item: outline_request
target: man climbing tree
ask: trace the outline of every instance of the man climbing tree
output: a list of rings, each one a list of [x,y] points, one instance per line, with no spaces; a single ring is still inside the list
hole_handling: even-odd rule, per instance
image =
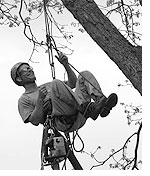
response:
[[[89,116],[94,120],[96,120],[98,116],[105,117],[109,114],[112,108],[116,106],[118,99],[117,94],[113,93],[107,98],[103,94],[99,85],[99,84],[95,78],[90,72],[86,71],[81,72],[78,79],[68,64],[68,58],[60,52],[58,59],[60,63],[64,66],[67,72],[68,76],[68,81],[64,82],[55,79],[51,82],[45,84],[38,87],[35,81],[36,78],[32,69],[28,63],[19,63],[15,64],[11,70],[11,77],[14,82],[19,86],[23,86],[25,89],[25,93],[19,98],[18,104],[19,112],[22,118],[25,123],[30,122],[34,125],[44,124],[45,121],[48,114],[51,115],[54,119],[56,129],[64,132],[68,132],[73,131],[83,126]],[[76,88],[74,93],[71,89]],[[92,98],[95,102],[90,102]]]

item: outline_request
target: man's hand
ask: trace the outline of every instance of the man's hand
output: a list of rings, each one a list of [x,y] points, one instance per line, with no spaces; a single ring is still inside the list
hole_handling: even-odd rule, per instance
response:
[[[58,55],[59,56],[55,56],[62,65],[64,65],[64,66],[68,64],[68,57],[61,52],[59,52]]]
[[[68,79],[66,82],[66,83],[69,87],[73,89],[74,87],[75,89],[77,78],[75,74],[71,68],[69,63],[68,62],[68,57],[61,52],[58,52],[58,56],[55,56],[58,60],[64,67],[67,73]]]
[[[45,86],[41,86],[40,88],[39,86],[39,94],[38,99],[40,100],[44,100],[45,96],[46,98],[47,92],[46,87]]]
[[[43,101],[47,94],[47,91],[45,86],[40,86],[39,89],[39,93],[37,101],[34,109],[31,115],[30,116],[28,121],[32,123],[32,124],[37,126],[38,125],[40,124],[38,123],[42,123],[42,125],[45,121],[45,119],[43,115],[44,115],[43,108],[43,103],[44,103]]]

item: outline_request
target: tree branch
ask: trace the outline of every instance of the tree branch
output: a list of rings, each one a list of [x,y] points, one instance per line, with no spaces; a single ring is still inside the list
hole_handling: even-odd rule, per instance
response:
[[[132,170],[137,169],[137,160],[138,154],[137,154],[139,146],[140,137],[140,133],[142,128],[142,123],[141,123],[137,132],[137,138],[135,150],[135,155],[134,153],[135,157],[134,164],[132,168]]]
[[[91,170],[95,167],[98,167],[104,165],[108,160],[112,158],[118,153],[121,151],[123,151],[124,154],[125,147],[126,149],[128,143],[133,136],[137,135],[137,137],[136,146],[134,152],[135,150],[134,154],[134,158],[131,160],[129,160],[127,164],[123,167],[121,168],[124,170],[134,162],[132,169],[132,170],[137,169],[138,171],[137,163],[137,159],[138,155],[137,154],[139,145],[140,135],[141,130],[142,126],[142,123],[141,123],[137,132],[133,133],[126,141],[122,148],[118,149],[119,150],[115,151],[107,158],[103,161],[98,161],[93,155],[93,157],[99,164],[92,166],[90,170]],[[125,157],[123,153],[123,158]]]

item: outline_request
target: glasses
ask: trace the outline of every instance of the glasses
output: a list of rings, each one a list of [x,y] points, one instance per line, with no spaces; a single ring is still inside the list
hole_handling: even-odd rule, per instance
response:
[[[30,66],[26,67],[20,70],[21,71],[17,74],[21,75],[19,74],[27,72],[29,71],[32,71],[34,69]]]
[[[23,68],[20,72],[26,72],[34,69],[30,66],[30,67]]]

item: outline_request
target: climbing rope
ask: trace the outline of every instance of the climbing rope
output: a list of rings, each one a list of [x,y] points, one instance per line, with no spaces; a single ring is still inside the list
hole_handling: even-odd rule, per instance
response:
[[[48,1],[47,0],[43,0],[44,4],[44,13],[45,19],[46,33],[46,37],[48,50],[49,62],[51,67],[52,77],[54,79],[56,78],[55,73],[54,61],[53,48],[57,53],[59,57],[60,52],[57,47],[56,44],[56,43],[52,35],[52,21],[47,12],[47,10],[46,5]],[[70,67],[71,67],[80,75],[91,85],[100,93],[101,93],[99,89],[93,84],[84,76],[75,68],[72,64],[68,63]],[[51,28],[50,30],[49,24],[51,24]]]
[[[52,32],[52,23],[53,23],[47,11],[48,10],[46,6],[48,1],[47,0],[43,0],[44,8],[45,25],[46,29],[46,39],[47,51],[49,59],[49,63],[51,67],[52,78],[54,79],[56,78],[54,62],[54,57],[53,50],[55,50],[59,57],[60,54],[60,51],[58,49],[56,45],[56,43],[53,37]],[[66,170],[66,161],[68,157],[71,150],[73,150],[77,152],[82,152],[84,148],[84,142],[78,133],[78,128],[77,130],[73,132],[73,134],[72,143],[70,140],[69,132],[67,137],[67,141],[69,144],[69,149],[66,154],[64,163],[62,169],[65,168]],[[81,76],[92,86],[99,92],[101,93],[99,89],[93,84],[84,76],[72,65],[69,63],[68,63],[70,67],[71,67]],[[80,140],[82,144],[82,145],[81,149],[77,150],[75,147],[75,140],[77,136]],[[41,169],[44,169],[43,160],[43,154],[44,148],[42,148],[42,152],[41,159],[42,163],[41,164]],[[44,138],[45,138],[46,133],[48,133],[48,128],[46,128],[44,132]],[[84,116],[90,104],[89,104],[86,109],[84,114],[82,115]],[[44,147],[44,143],[42,144]],[[44,139],[43,139],[43,141],[46,140]]]
[[[69,150],[67,152],[63,165],[61,170],[63,170],[65,168],[66,171],[66,162],[69,155],[72,149],[73,150],[77,152],[82,152],[84,148],[84,143],[80,136],[79,137],[78,131],[77,129],[74,133],[73,131],[73,137],[72,142],[71,142],[69,133],[65,133],[65,134],[67,141],[67,142],[69,146]],[[76,149],[74,145],[75,140],[76,136],[78,136],[82,143],[82,148],[79,150]]]
[[[53,53],[51,35],[52,37],[52,22],[50,18],[48,18],[47,10],[46,5],[48,1],[44,0],[43,0],[44,8],[45,25],[46,29],[46,44],[48,49],[47,50],[49,59],[49,63],[51,67],[52,77],[54,79],[56,78],[55,73],[54,60]],[[49,24],[51,24],[51,28],[50,30]]]

